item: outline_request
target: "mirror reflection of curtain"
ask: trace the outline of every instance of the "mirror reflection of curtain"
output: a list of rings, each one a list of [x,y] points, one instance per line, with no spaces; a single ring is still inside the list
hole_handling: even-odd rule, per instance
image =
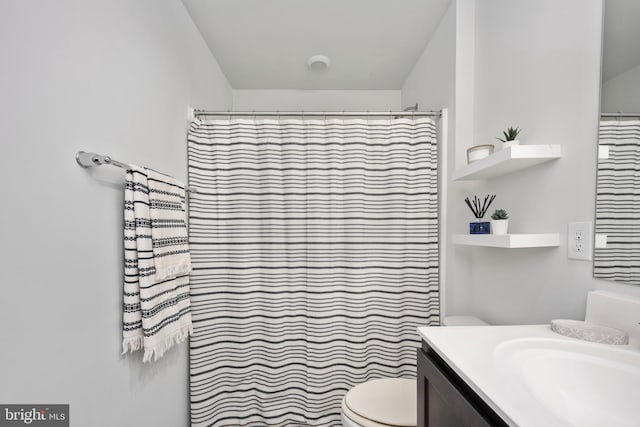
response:
[[[636,284],[640,284],[640,120],[604,120],[600,122],[596,212],[596,248],[594,254],[594,276],[598,278],[619,281]]]

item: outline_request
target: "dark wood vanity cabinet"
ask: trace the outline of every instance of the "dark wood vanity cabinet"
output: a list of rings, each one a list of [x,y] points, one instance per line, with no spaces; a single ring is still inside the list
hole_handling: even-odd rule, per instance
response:
[[[436,353],[436,352],[423,341],[422,346],[417,352],[417,371],[418,427],[471,427],[508,426]]]

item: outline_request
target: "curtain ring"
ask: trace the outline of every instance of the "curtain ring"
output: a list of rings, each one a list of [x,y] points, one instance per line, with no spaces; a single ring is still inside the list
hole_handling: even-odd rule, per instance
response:
[[[256,114],[255,110],[252,110],[253,115],[253,119],[255,123],[256,118]]]
[[[228,120],[231,121],[232,117],[231,110],[228,110]]]
[[[280,114],[279,110],[276,111],[277,115],[277,120],[280,121]]]

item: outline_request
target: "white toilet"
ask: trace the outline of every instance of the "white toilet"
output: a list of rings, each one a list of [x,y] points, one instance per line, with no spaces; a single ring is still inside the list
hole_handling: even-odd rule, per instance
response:
[[[415,379],[395,378],[383,378],[368,381],[356,386],[346,393],[342,401],[342,422],[344,427],[415,427],[417,423],[417,387]]]
[[[343,427],[417,427],[417,385],[415,379],[395,378],[383,378],[368,381],[354,387],[345,394],[342,401],[342,421]],[[487,326],[487,323],[473,316],[450,316],[442,319],[442,326]]]
[[[488,326],[489,324],[478,318],[473,316],[447,316],[442,319],[441,324],[443,326]]]

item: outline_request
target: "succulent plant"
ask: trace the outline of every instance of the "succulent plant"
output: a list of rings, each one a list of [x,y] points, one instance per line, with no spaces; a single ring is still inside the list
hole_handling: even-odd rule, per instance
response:
[[[511,141],[516,140],[517,136],[520,134],[521,130],[517,127],[508,127],[503,133],[504,139],[502,138],[496,138],[499,140],[503,142]]]
[[[508,214],[506,210],[502,209],[498,209],[494,211],[494,212],[491,216],[492,219],[495,220],[504,220],[508,219]]]

